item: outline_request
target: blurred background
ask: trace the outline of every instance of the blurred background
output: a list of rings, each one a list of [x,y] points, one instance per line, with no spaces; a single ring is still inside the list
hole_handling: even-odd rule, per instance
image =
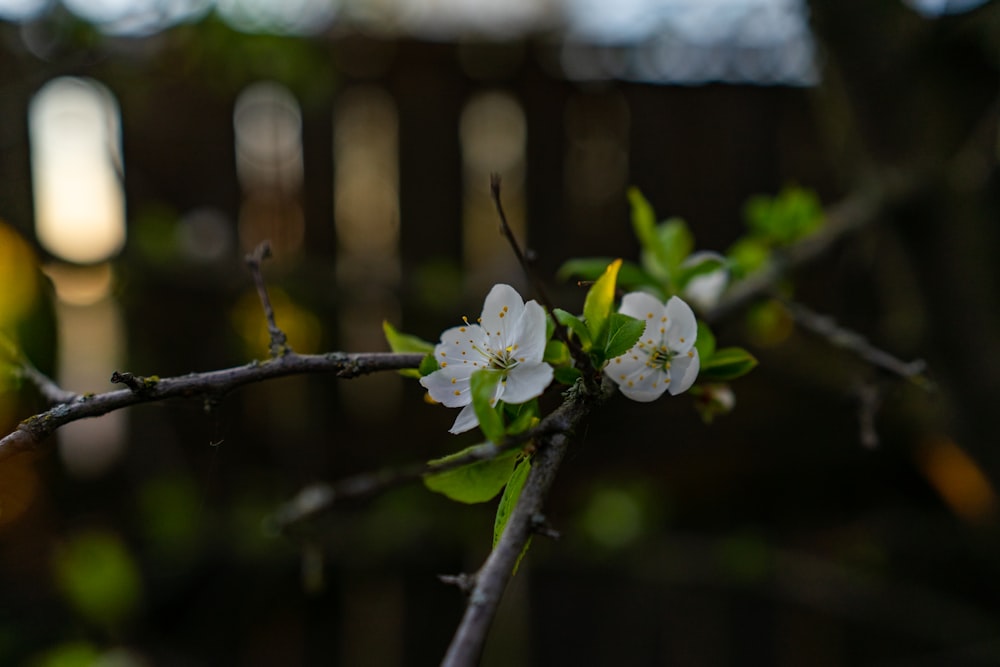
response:
[[[638,185],[661,216],[687,219],[701,249],[724,251],[744,232],[746,200],[793,185],[813,190],[827,207],[858,194],[879,198],[890,178],[915,185],[877,208],[869,223],[794,276],[794,297],[905,360],[926,359],[935,392],[884,374],[796,325],[781,308],[746,308],[715,324],[720,345],[744,345],[760,359],[759,369],[735,383],[736,411],[705,426],[686,395],[643,406],[617,398],[592,418],[576,440],[553,491],[548,517],[563,539],[537,539],[507,593],[484,656],[485,665],[1000,665],[997,396],[1000,388],[998,116],[1000,5],[976,0],[380,0],[0,0],[0,330],[64,388],[106,392],[112,370],[166,376],[236,365],[268,354],[264,317],[241,257],[264,238],[276,255],[264,268],[280,324],[297,352],[383,350],[382,320],[429,340],[478,309],[493,282],[528,285],[498,231],[487,190],[490,171],[502,174],[507,211],[559,306],[579,312],[584,290],[554,276],[564,260],[581,256],[637,257],[625,192]],[[455,413],[424,402],[418,384],[389,373],[347,382],[321,376],[286,378],[220,397],[142,406],[64,427],[43,449],[0,462],[0,665],[409,665],[438,663],[463,610],[462,595],[435,576],[477,569],[489,550],[495,505],[460,506],[416,486],[341,508],[283,538],[263,531],[264,517],[307,484],[447,454],[475,441],[446,434]],[[44,406],[34,390],[0,374],[0,426],[5,434]]]

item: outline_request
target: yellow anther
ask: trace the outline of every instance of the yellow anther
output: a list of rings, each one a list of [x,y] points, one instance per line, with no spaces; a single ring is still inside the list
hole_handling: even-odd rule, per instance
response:
[[[453,378],[452,377],[451,382],[453,385],[457,383],[457,378]]]
[[[679,340],[679,342],[683,343],[685,342],[685,338],[684,337],[680,337]]]
[[[455,396],[459,396],[461,392],[458,390],[456,390],[453,392]]]

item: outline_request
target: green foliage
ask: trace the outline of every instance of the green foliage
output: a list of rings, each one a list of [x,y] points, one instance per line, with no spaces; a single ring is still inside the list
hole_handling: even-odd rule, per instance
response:
[[[765,239],[775,246],[788,245],[816,231],[823,223],[824,217],[822,207],[815,193],[798,187],[790,186],[785,188],[776,197],[755,196],[748,201],[744,209],[744,216],[750,230],[756,235]]]
[[[716,341],[713,331],[702,321],[698,321],[697,338],[696,337],[695,347],[698,352],[699,358],[702,362],[710,358],[714,354],[716,347]]]
[[[592,344],[591,336],[589,330],[582,320],[576,316],[562,309],[554,308],[554,314],[559,323],[566,327],[576,337],[584,351],[589,351]]]
[[[383,324],[383,331],[391,350],[396,353],[423,353],[425,356],[418,369],[405,369],[398,372],[405,377],[418,378],[437,370],[438,365],[433,356],[434,344],[409,334],[401,333],[386,320]]]
[[[761,239],[750,237],[744,237],[732,245],[727,253],[730,261],[731,269],[735,278],[742,278],[766,266],[770,260],[771,251],[767,243]]]
[[[698,376],[699,381],[729,381],[745,375],[753,369],[758,363],[757,359],[744,349],[736,347],[729,347],[717,350],[708,358],[701,361],[701,368]]]
[[[511,514],[519,499],[531,467],[530,459],[526,457],[518,462],[505,488],[498,507],[495,519],[492,547],[496,547],[502,536]],[[529,535],[513,567],[513,574],[516,574],[520,564],[531,545],[532,539]]]
[[[547,344],[544,352],[543,361],[554,366],[566,365],[572,361],[568,347],[562,341],[556,340],[550,340]]]
[[[498,385],[503,379],[503,374],[498,371],[485,369],[474,372],[470,378],[470,391],[474,410],[479,421],[480,428],[487,439],[497,444],[503,440],[505,433],[504,423],[500,411],[501,407],[494,404]]]
[[[519,498],[531,467],[530,460],[527,456],[518,462],[509,478],[497,509],[495,520],[492,546],[495,548],[501,537],[511,514]]]
[[[591,340],[599,338],[613,309],[617,280],[617,275],[622,261],[618,259],[609,264],[602,275],[591,287],[586,296],[584,306],[584,318]]]
[[[619,313],[611,313],[598,345],[603,362],[623,354],[633,347],[642,334],[645,328],[645,322],[641,320]]]
[[[492,459],[477,462],[444,472],[424,475],[424,484],[428,489],[442,494],[456,501],[470,504],[485,502],[494,498],[507,483],[515,467],[515,460],[518,454],[516,450],[500,454]],[[429,465],[443,464],[464,456],[483,447],[494,449],[494,445],[487,443],[474,446],[440,459],[430,461]]]

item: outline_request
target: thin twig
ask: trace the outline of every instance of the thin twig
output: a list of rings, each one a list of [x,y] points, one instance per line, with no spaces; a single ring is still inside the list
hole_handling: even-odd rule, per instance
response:
[[[266,317],[270,341],[270,353],[273,358],[278,358],[292,351],[287,342],[287,335],[277,326],[273,309],[262,273],[262,262],[271,256],[270,242],[265,240],[256,247],[253,252],[247,255],[245,259],[251,273]]]
[[[22,356],[18,360],[20,367],[16,370],[20,376],[33,384],[49,405],[72,402],[80,398],[80,394],[62,388],[56,382],[40,371],[27,359]]]
[[[503,207],[501,195],[501,178],[499,174],[493,172],[490,176],[490,192],[500,223],[500,228],[523,270],[539,300],[548,313],[554,317],[554,306],[548,295],[535,269],[521,248],[508,221]],[[578,367],[582,369],[589,367],[589,360],[577,344],[570,338],[567,328],[555,319],[554,335],[567,346]]]
[[[871,365],[898,376],[928,391],[934,390],[934,384],[926,375],[927,366],[925,361],[921,359],[905,362],[877,347],[860,334],[837,324],[833,318],[818,313],[799,303],[781,300],[797,325],[824,339],[833,346],[849,351]]]
[[[452,456],[442,461],[430,463],[421,462],[401,467],[365,473],[342,479],[336,482],[314,484],[305,488],[275,511],[266,523],[273,532],[280,532],[295,524],[312,518],[330,509],[338,502],[370,498],[386,491],[421,479],[429,475],[443,473],[474,463],[492,460],[505,453],[539,439],[561,433],[567,433],[576,427],[583,415],[579,414],[578,397],[584,395],[583,389],[573,388],[567,391],[567,398],[562,405],[544,418],[535,427],[514,435],[508,435],[498,443],[487,443],[471,448],[460,456]]]
[[[66,394],[67,401],[58,403],[49,410],[22,421],[16,430],[0,439],[0,460],[23,450],[35,447],[62,425],[85,418],[98,416],[133,405],[176,397],[187,398],[210,396],[218,397],[242,385],[284,376],[309,373],[331,373],[340,378],[351,378],[374,372],[416,368],[423,358],[422,354],[373,353],[351,353],[335,352],[317,355],[300,355],[289,351],[281,359],[262,362],[254,361],[243,366],[173,377],[159,378],[155,376],[145,377],[116,372],[115,376],[121,381],[130,378],[129,388],[94,394],[74,395]]]

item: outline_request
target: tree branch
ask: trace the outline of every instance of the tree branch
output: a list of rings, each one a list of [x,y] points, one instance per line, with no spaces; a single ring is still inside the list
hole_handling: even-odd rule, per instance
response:
[[[513,570],[529,539],[545,521],[543,511],[545,502],[558,470],[570,445],[570,435],[592,410],[615,391],[614,386],[605,380],[598,394],[581,391],[570,394],[561,407],[546,418],[554,429],[552,433],[539,439],[528,477],[499,541],[477,573],[462,580],[468,582],[474,581],[465,612],[442,663],[445,667],[464,667],[477,664],[504,591],[512,575]]]
[[[42,387],[52,385],[42,393],[56,404],[51,409],[22,421],[15,431],[0,439],[0,460],[39,444],[61,426],[85,418],[98,416],[133,405],[178,397],[187,398],[222,395],[240,386],[279,377],[307,373],[331,373],[340,378],[351,378],[374,372],[416,368],[424,356],[420,354],[371,353],[352,353],[334,352],[317,355],[300,355],[288,350],[283,356],[264,362],[254,361],[242,366],[175,377],[140,376],[115,371],[111,381],[125,383],[127,388],[96,394],[77,395],[60,389],[41,374],[32,380]]]

